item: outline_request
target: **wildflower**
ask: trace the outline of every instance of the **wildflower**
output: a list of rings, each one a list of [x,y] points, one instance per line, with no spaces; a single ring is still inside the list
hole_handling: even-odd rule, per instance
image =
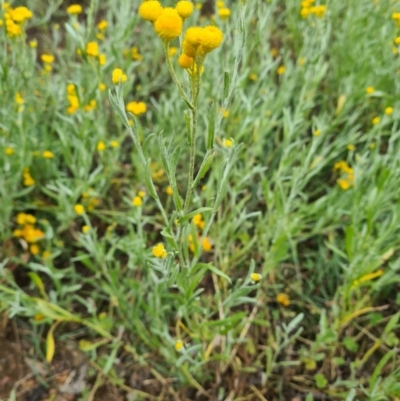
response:
[[[10,147],[6,147],[4,150],[4,151],[6,155],[10,155],[14,154],[15,151],[14,148]]]
[[[167,195],[172,196],[173,192],[173,191],[170,185],[168,185],[165,191],[167,194]]]
[[[117,68],[113,70],[112,77],[112,81],[114,84],[118,84],[123,83],[127,81],[127,77],[120,68]]]
[[[138,207],[142,206],[142,198],[139,196],[135,196],[133,200],[132,201],[132,205],[136,207]]]
[[[145,113],[147,111],[147,107],[145,103],[143,102],[139,102],[131,101],[126,105],[126,109],[129,113],[130,112],[136,116],[138,116]]]
[[[17,92],[15,96],[15,102],[19,105],[20,105],[24,104],[24,99],[22,97],[20,92]]]
[[[74,207],[74,210],[77,215],[83,215],[85,211],[85,210],[84,206],[80,204],[76,204]]]
[[[183,344],[182,340],[177,340],[175,344],[175,349],[177,352],[181,352],[184,348],[184,344]]]
[[[208,237],[204,237],[202,245],[204,251],[206,252],[210,252],[212,248],[212,243]]]
[[[369,147],[371,150],[375,149],[376,145],[375,143],[371,143],[369,146]]]
[[[349,189],[350,187],[350,182],[346,179],[345,179],[342,178],[337,180],[337,183],[342,190],[344,190],[344,191]]]
[[[141,191],[138,192],[138,196],[142,198],[144,198],[146,196],[146,192],[141,190]]]
[[[114,140],[112,141],[111,141],[110,145],[111,147],[115,148],[119,147],[119,142]]]
[[[26,7],[22,6],[18,7],[14,8],[16,9],[10,9],[9,13],[12,20],[16,23],[23,23],[26,19],[31,19],[33,15],[31,11]]]
[[[104,83],[100,83],[98,87],[100,91],[102,91],[106,90],[106,85]]]
[[[48,64],[52,64],[54,61],[54,56],[49,54],[43,54],[41,55],[41,59],[44,63]]]
[[[98,152],[101,152],[105,150],[106,149],[106,145],[103,141],[99,141],[96,148]]]
[[[42,157],[49,159],[54,158],[54,154],[50,151],[48,150],[46,150],[42,152]]]
[[[193,58],[186,55],[187,54],[182,53],[179,57],[178,62],[179,66],[185,69],[191,68],[193,66],[194,60]]]
[[[23,180],[24,186],[31,186],[35,185],[35,181],[32,177],[30,173],[29,168],[24,168],[23,173]]]
[[[18,225],[33,224],[35,224],[37,220],[36,221],[36,217],[30,214],[20,213],[18,213],[16,217],[16,221]]]
[[[276,301],[280,304],[286,307],[288,307],[290,304],[290,299],[288,295],[284,293],[281,293],[276,296]]]
[[[133,60],[141,61],[143,58],[143,57],[139,52],[138,48],[136,47],[132,47],[131,52],[131,56]]]
[[[88,225],[84,225],[83,227],[82,225],[82,233],[86,234],[90,231],[90,227]]]
[[[99,54],[99,50],[98,43],[93,41],[92,42],[88,42],[86,46],[86,54],[93,57],[97,57]]]
[[[89,104],[84,107],[84,110],[88,112],[92,110],[96,109],[97,105],[97,103],[95,99],[91,99],[93,100],[90,100]]]
[[[302,57],[298,59],[298,65],[301,66],[303,66],[306,62],[308,60],[304,57]]]
[[[190,16],[193,12],[194,7],[192,2],[187,0],[181,0],[176,4],[175,8],[181,18],[184,20]]]
[[[223,39],[223,35],[222,31],[218,28],[214,26],[206,26],[203,30],[200,39],[201,51],[205,53],[208,53],[217,48],[221,45]]]
[[[257,74],[253,73],[252,73],[249,75],[249,79],[253,81],[257,81],[258,79],[258,78]]]
[[[106,20],[102,20],[97,24],[97,28],[101,31],[105,30],[108,26],[108,22]]]
[[[315,15],[317,17],[322,18],[325,14],[326,10],[326,6],[324,5],[319,5],[321,6],[316,6],[312,7],[309,9],[310,13]]]
[[[167,252],[165,249],[163,244],[161,243],[160,243],[153,247],[152,252],[153,256],[154,256],[157,258],[163,258],[167,257]]]
[[[51,256],[51,251],[47,250],[43,251],[42,255],[42,259],[45,259],[43,260],[50,258]]]
[[[29,46],[32,48],[36,48],[37,46],[37,40],[32,40],[29,42]]]
[[[39,254],[40,250],[39,246],[35,244],[31,244],[33,245],[30,245],[29,250],[32,255],[36,255]]]
[[[106,55],[104,54],[100,54],[98,57],[99,64],[102,66],[104,66],[106,63]]]
[[[194,216],[192,220],[194,225],[202,229],[204,228],[205,223],[201,214],[199,213]]]
[[[260,281],[262,277],[261,274],[257,273],[252,273],[250,276],[251,281],[255,283],[259,282]]]
[[[39,241],[44,238],[44,232],[41,230],[34,227],[35,226],[31,224],[27,224],[21,229],[14,230],[13,235],[16,237],[20,237],[30,244]]]
[[[71,15],[77,15],[82,13],[82,6],[77,4],[72,4],[74,5],[70,5],[67,9],[67,13]]]
[[[369,86],[366,88],[366,93],[369,94],[370,94],[374,93],[375,89],[373,87]]]
[[[150,1],[145,1],[140,5],[139,10],[139,15],[144,19],[151,22],[155,22],[162,13],[163,12],[163,8],[160,2],[155,0],[148,0]]]
[[[220,18],[225,20],[226,19],[230,16],[231,12],[229,8],[222,8],[218,10],[218,14]]]
[[[229,139],[224,139],[224,145],[229,148],[230,147],[233,145],[233,140]]]
[[[389,107],[385,108],[385,113],[386,115],[390,115],[392,114],[394,110],[393,107]]]
[[[353,144],[349,144],[348,146],[347,144],[347,149],[350,151],[354,151],[355,150],[355,146]]]
[[[321,130],[319,129],[318,129],[314,131],[313,135],[317,137],[318,136],[321,134]]]
[[[169,50],[168,55],[170,58],[174,56],[177,52],[178,51],[177,47],[170,47]]]
[[[285,66],[281,65],[282,66],[278,67],[277,72],[278,75],[280,75],[284,74],[286,70]]]
[[[381,119],[379,116],[377,116],[372,119],[372,124],[375,125],[379,124]]]
[[[163,40],[169,41],[177,37],[181,34],[182,30],[183,23],[182,19],[176,10],[170,7],[168,7],[163,9],[161,15],[155,20],[154,27],[156,32]]]

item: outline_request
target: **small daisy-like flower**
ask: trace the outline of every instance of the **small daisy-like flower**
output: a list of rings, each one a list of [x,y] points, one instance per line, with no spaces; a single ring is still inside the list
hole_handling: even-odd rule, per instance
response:
[[[40,250],[39,246],[37,244],[33,244],[29,246],[29,250],[32,255],[36,255],[39,254]]]
[[[250,74],[249,75],[249,79],[252,81],[257,81],[258,79],[258,78],[257,74],[253,73],[252,73]]]
[[[212,51],[220,46],[223,40],[223,34],[221,30],[215,26],[206,26],[202,31],[200,38],[201,51],[205,53],[208,53]]]
[[[160,2],[155,0],[150,0],[148,1],[144,1],[140,6],[138,12],[139,10],[139,15],[144,19],[151,22],[155,22],[160,15],[162,14],[163,10],[163,8]]]
[[[70,5],[67,9],[67,13],[73,15],[77,15],[82,13],[82,6],[78,4],[72,4],[74,5]]]
[[[115,140],[113,140],[112,142],[111,140],[110,146],[114,148],[118,148],[119,146],[119,142]]]
[[[103,141],[99,141],[97,145],[97,151],[101,152],[105,150],[106,149],[106,145]]]
[[[369,85],[366,89],[366,93],[369,94],[375,93],[373,92],[375,91],[374,87],[370,86]]]
[[[164,191],[168,194],[167,195],[171,196],[173,194],[173,190],[172,190],[171,186],[167,186],[166,190]]]
[[[168,7],[163,10],[161,14],[156,20],[154,24],[154,28],[157,34],[164,40],[169,41],[176,38],[180,35],[182,31],[183,23],[182,19],[175,8]]]
[[[106,85],[104,83],[100,83],[98,87],[100,91],[102,91],[106,90]]]
[[[204,237],[202,245],[204,251],[207,252],[211,252],[212,248],[212,243],[210,239],[208,238],[210,237]]]
[[[98,59],[100,65],[103,66],[106,64],[107,58],[106,60],[106,55],[104,54],[99,54]]]
[[[354,151],[355,150],[355,146],[353,144],[349,144],[348,146],[347,144],[347,149],[350,151]]]
[[[337,180],[337,183],[342,190],[344,190],[344,191],[349,189],[350,187],[350,182],[346,179],[345,179],[342,178]]]
[[[90,231],[90,227],[88,225],[84,225],[82,228],[82,233],[86,234]]]
[[[136,207],[138,207],[142,206],[142,198],[139,196],[135,196],[132,201],[132,205]]]
[[[77,204],[74,206],[74,210],[77,215],[83,215],[85,211],[85,209],[83,205],[81,204]]]
[[[161,243],[160,243],[153,247],[152,252],[153,256],[154,256],[157,258],[166,258],[167,256],[167,252],[165,249],[163,244]]]
[[[233,145],[233,141],[230,139],[224,139],[224,146],[228,147],[228,148],[232,146]]]
[[[379,116],[377,116],[373,118],[372,123],[374,125],[376,125],[380,123],[381,119]]]
[[[179,56],[178,63],[181,68],[186,69],[190,68],[193,66],[194,60],[192,57],[190,57],[183,53]]]
[[[49,54],[42,54],[41,57],[41,59],[44,63],[51,64],[54,62],[54,56]]]
[[[127,77],[120,68],[117,68],[113,70],[112,77],[112,82],[115,84],[123,83],[127,81]]]
[[[146,192],[141,190],[141,191],[138,192],[138,196],[142,198],[144,198],[146,196]]]
[[[170,47],[168,52],[168,56],[171,58],[172,57],[177,53],[178,49],[179,48],[172,46],[174,47]]]
[[[220,18],[225,20],[226,19],[230,16],[231,12],[229,8],[222,8],[218,10],[218,14]]]
[[[93,42],[88,42],[86,46],[86,54],[93,57],[97,57],[99,54],[99,47],[97,42],[91,41]]]
[[[282,75],[284,74],[286,70],[285,66],[281,65],[282,66],[278,67],[277,72],[278,75]]]
[[[283,306],[288,307],[290,304],[290,299],[288,295],[284,293],[281,293],[276,296],[276,301]]]
[[[97,28],[101,31],[105,30],[108,26],[108,22],[106,20],[102,20],[97,24]]]
[[[187,0],[181,0],[180,2],[179,0],[175,7],[180,17],[185,20],[185,19],[189,17],[193,12],[194,7],[192,2]]]
[[[321,130],[319,129],[318,129],[314,131],[313,135],[317,137],[318,136],[321,134]]]
[[[251,281],[255,283],[259,282],[260,281],[262,277],[261,274],[257,273],[252,273],[250,276]]]
[[[182,340],[177,340],[175,344],[175,349],[177,352],[181,352],[184,348],[184,344],[183,344]]]
[[[394,109],[393,107],[389,107],[385,108],[385,114],[387,115],[391,115],[393,113]]]

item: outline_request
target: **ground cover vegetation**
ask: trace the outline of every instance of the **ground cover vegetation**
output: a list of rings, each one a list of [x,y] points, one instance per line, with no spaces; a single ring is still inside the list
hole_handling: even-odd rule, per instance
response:
[[[48,400],[63,387],[74,399],[227,400],[400,400],[399,323],[399,273],[400,103],[399,98],[400,2],[391,0],[316,1],[311,0],[161,1],[118,0],[73,2],[31,1],[0,2],[0,281],[1,341],[18,341],[30,373]],[[75,385],[60,384],[54,367],[67,360],[67,348],[81,356],[75,368]],[[0,389],[3,399],[24,399],[29,392],[3,368]]]

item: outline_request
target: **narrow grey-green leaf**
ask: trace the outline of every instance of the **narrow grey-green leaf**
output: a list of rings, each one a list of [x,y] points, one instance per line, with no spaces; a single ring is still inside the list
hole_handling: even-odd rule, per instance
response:
[[[215,124],[216,110],[214,99],[211,104],[209,115],[208,128],[207,139],[206,146],[207,150],[209,150],[213,148],[215,135],[216,128]]]
[[[180,224],[191,219],[192,218],[196,215],[200,213],[207,212],[212,210],[212,208],[208,207],[202,207],[200,208],[195,210],[183,216],[179,219],[178,218],[178,223]]]
[[[230,89],[230,76],[229,72],[225,71],[224,76],[224,86],[223,95],[223,99],[226,99],[228,97]]]
[[[230,283],[231,283],[231,281],[230,277],[226,275],[226,274],[216,267],[210,264],[202,263],[200,263],[195,266],[197,267],[203,267],[211,271],[217,275],[225,279]]]
[[[193,189],[197,186],[199,182],[205,175],[209,169],[213,161],[215,155],[215,151],[209,150],[211,151],[208,151],[201,165],[197,175],[196,176],[192,184],[192,189]]]

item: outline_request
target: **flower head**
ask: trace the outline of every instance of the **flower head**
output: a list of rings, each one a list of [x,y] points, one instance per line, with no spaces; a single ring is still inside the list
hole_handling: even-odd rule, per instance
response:
[[[394,110],[393,107],[387,107],[385,110],[385,114],[387,115],[391,115],[392,114]]]
[[[182,30],[183,23],[182,19],[178,13],[176,9],[168,7],[164,8],[160,16],[155,20],[154,26],[156,33],[163,39],[169,41],[177,37],[181,34]]]
[[[181,0],[180,2],[179,0],[175,7],[179,15],[182,19],[185,19],[189,17],[193,12],[194,7],[192,2],[187,0]]]
[[[9,13],[12,20],[17,23],[23,23],[26,19],[31,19],[33,15],[32,13],[27,7],[23,6],[20,6],[13,9],[10,9]]]
[[[179,56],[178,63],[182,68],[187,69],[192,67],[194,62],[194,59],[183,53]]]
[[[276,296],[276,301],[280,304],[286,307],[288,307],[290,304],[290,299],[288,295],[284,293],[281,293]]]
[[[85,211],[85,210],[84,206],[80,204],[76,204],[74,207],[74,210],[77,215],[83,215]]]
[[[221,19],[226,19],[230,16],[231,12],[229,8],[222,8],[218,10],[218,14]]]
[[[142,204],[142,198],[139,196],[135,196],[133,200],[132,201],[132,205],[136,207],[140,207]]]
[[[183,340],[177,340],[175,344],[175,350],[179,352],[183,350],[184,349],[184,345],[182,341]]]
[[[115,84],[123,83],[127,81],[127,77],[120,68],[117,68],[113,70],[112,77],[112,82]]]
[[[204,53],[208,53],[217,48],[221,45],[223,39],[223,35],[222,31],[218,28],[214,26],[205,26],[207,27],[203,28],[203,33],[200,39],[200,43],[202,48],[202,51],[204,51]]]
[[[49,54],[42,54],[41,57],[41,59],[44,63],[51,64],[54,62],[54,56]]]
[[[54,156],[53,152],[49,151],[50,150],[46,150],[42,152],[42,157],[49,159],[55,158],[54,157]]]
[[[149,1],[144,1],[140,6],[138,12],[139,10],[139,15],[144,19],[151,22],[155,22],[160,15],[162,14],[163,10],[163,8],[160,2],[156,0],[147,0]]]
[[[97,42],[91,41],[93,42],[88,42],[86,48],[86,54],[93,57],[97,57],[99,54],[99,47]]]
[[[126,109],[129,113],[130,112],[136,116],[138,116],[145,113],[147,110],[147,108],[146,103],[142,102],[138,102],[132,101],[126,105]]]
[[[153,256],[154,256],[157,258],[164,258],[167,256],[167,252],[165,249],[163,244],[161,243],[160,243],[153,247],[152,252]]]
[[[261,274],[257,273],[252,273],[250,276],[251,281],[255,283],[259,282],[260,281],[262,277]]]
[[[82,13],[82,6],[78,4],[72,4],[74,5],[70,5],[67,9],[67,13],[73,15],[77,15]]]

